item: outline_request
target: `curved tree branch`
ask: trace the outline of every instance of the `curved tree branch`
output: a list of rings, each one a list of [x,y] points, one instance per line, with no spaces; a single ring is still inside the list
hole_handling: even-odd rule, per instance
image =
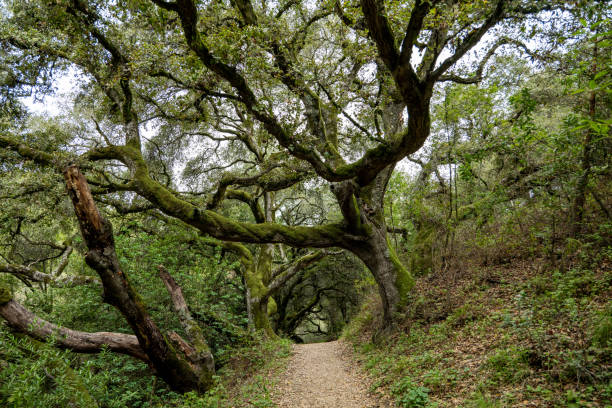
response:
[[[166,214],[179,219],[206,234],[222,240],[238,242],[259,243],[283,243],[296,247],[344,247],[349,245],[346,240],[344,224],[336,223],[320,226],[286,226],[273,223],[250,224],[236,221],[209,210],[202,210],[191,203],[182,199],[178,195],[150,177],[147,166],[139,150],[130,145],[125,146],[111,146],[92,150],[82,155],[80,160],[118,160],[124,163],[133,171],[134,179],[130,182],[120,186],[122,191],[134,191],[149,201]],[[16,150],[22,157],[30,159],[42,165],[51,165],[57,170],[61,169],[61,163],[54,159],[53,155],[30,147],[20,143],[7,142],[7,138],[0,136],[0,147],[8,146],[12,150]]]
[[[317,262],[330,254],[330,252],[324,251],[316,251],[299,258],[290,264],[284,266],[272,272],[273,279],[267,287],[267,296],[271,295],[276,291],[290,279],[298,273],[314,263]]]
[[[443,74],[477,44],[487,31],[500,21],[501,21],[504,15],[504,6],[507,0],[498,0],[496,5],[493,11],[481,26],[475,29],[468,34],[458,46],[453,54],[445,60],[428,76],[428,80],[436,81]]]
[[[107,348],[114,352],[126,354],[146,362],[150,361],[140,346],[136,336],[122,333],[102,332],[91,333],[78,331],[58,326],[40,318],[14,300],[6,287],[0,287],[0,314],[12,328],[42,341],[52,339],[58,347],[82,353],[97,353]]]

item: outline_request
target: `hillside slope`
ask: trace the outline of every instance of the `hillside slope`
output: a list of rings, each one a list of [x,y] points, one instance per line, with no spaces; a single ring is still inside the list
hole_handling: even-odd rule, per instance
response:
[[[484,267],[476,265],[466,266],[460,271],[440,273],[420,278],[413,296],[399,323],[390,334],[378,332],[375,325],[379,313],[376,296],[372,296],[359,315],[345,331],[344,337],[353,343],[366,369],[377,381],[374,387],[381,387],[394,395],[399,407],[612,407],[612,274],[609,248],[556,265],[540,260],[512,260],[509,264]]]

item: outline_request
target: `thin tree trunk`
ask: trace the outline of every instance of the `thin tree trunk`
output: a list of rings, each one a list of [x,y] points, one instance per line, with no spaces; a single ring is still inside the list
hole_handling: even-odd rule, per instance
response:
[[[583,143],[583,148],[581,164],[581,173],[577,184],[576,191],[570,212],[571,218],[571,235],[575,237],[579,234],[582,228],[582,224],[586,194],[592,163],[592,129],[589,127],[585,135]],[[596,95],[595,91],[591,91],[589,99],[589,118],[594,120],[596,105]],[[592,75],[595,76],[597,69],[597,62],[596,64],[598,50],[597,43],[595,43],[593,53]]]

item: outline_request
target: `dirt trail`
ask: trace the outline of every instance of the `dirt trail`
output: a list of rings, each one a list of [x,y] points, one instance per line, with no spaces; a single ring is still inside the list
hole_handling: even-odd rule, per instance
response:
[[[390,406],[368,393],[367,379],[359,371],[354,362],[349,361],[349,353],[346,345],[337,341],[333,342],[293,345],[293,355],[286,372],[280,380],[278,388],[275,393],[278,406],[284,408],[365,408],[386,407]]]

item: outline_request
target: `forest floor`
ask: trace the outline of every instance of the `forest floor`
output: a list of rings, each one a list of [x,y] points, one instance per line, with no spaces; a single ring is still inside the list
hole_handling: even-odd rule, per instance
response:
[[[277,386],[275,401],[279,407],[288,408],[362,408],[391,407],[389,403],[368,392],[369,380],[352,360],[350,348],[344,343],[337,341],[331,342],[293,345],[293,353],[284,376]]]

